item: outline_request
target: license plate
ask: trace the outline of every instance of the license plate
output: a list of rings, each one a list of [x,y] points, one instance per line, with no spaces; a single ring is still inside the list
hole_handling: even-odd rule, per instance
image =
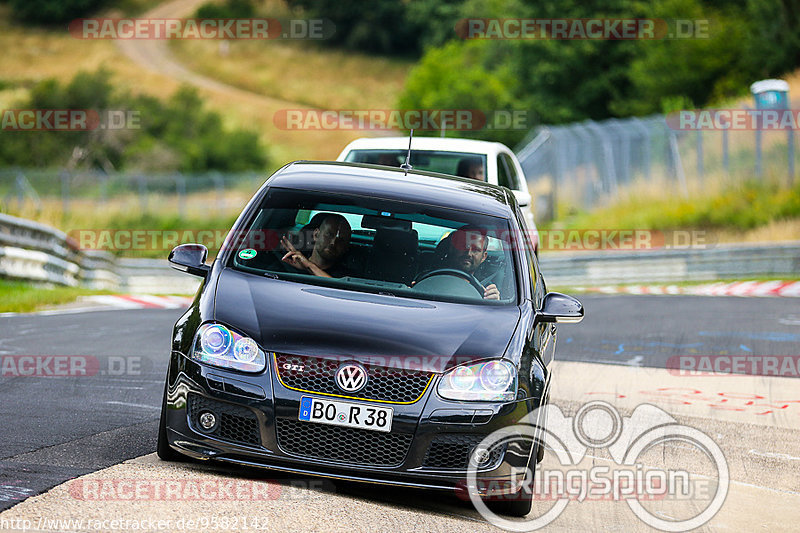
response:
[[[302,397],[299,412],[299,420],[348,427],[387,432],[391,431],[393,412],[392,408],[307,397]]]

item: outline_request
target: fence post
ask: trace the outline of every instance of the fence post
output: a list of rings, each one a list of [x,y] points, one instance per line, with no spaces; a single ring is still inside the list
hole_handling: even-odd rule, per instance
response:
[[[220,204],[223,200],[224,190],[224,182],[220,175],[215,172],[212,176],[213,183],[214,183],[217,200],[214,204],[215,206],[215,213],[219,213],[220,209]]]
[[[68,214],[70,210],[70,173],[66,170],[62,170],[60,174],[61,182],[62,206],[62,211],[64,215]]]
[[[730,172],[729,163],[729,148],[728,129],[722,129],[722,154],[723,166],[726,176],[729,176]]]
[[[684,197],[688,197],[688,189],[686,179],[683,168],[678,145],[676,132],[670,131],[668,134],[670,151],[679,185],[681,192]]]
[[[755,173],[756,177],[761,178],[762,176],[762,137],[760,128],[760,124],[755,131]]]
[[[21,213],[24,201],[24,190],[25,188],[24,183],[25,177],[22,171],[19,171],[16,176],[15,181],[15,186],[17,194],[17,207],[18,213]]]
[[[108,183],[111,177],[105,172],[99,175],[100,183],[100,197],[101,203],[105,206],[108,201]]]
[[[175,175],[176,187],[176,191],[178,198],[178,211],[180,220],[185,218],[185,204],[186,186],[186,182],[185,178],[182,174],[178,173]]]
[[[794,138],[793,129],[789,128],[787,130],[787,158],[788,164],[789,184],[790,188],[794,183],[795,166],[794,155]]]
[[[147,211],[147,186],[145,178],[143,175],[139,175],[137,178],[140,200],[140,208],[143,214]]]
[[[702,180],[704,173],[704,160],[703,141],[703,137],[702,130],[698,128],[696,134],[697,170],[698,178]]]

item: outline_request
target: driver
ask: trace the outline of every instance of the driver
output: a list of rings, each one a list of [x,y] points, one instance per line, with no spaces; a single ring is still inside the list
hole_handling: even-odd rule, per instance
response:
[[[475,226],[468,225],[458,229],[447,238],[448,242],[445,258],[446,267],[461,270],[474,276],[478,269],[488,256],[488,246],[489,240],[485,229]],[[500,293],[495,284],[490,284],[484,287],[484,299],[500,300]]]
[[[349,248],[351,233],[351,228],[346,218],[341,215],[332,213],[326,215],[320,225],[313,233],[314,246],[310,256],[308,258],[294,247],[286,236],[281,237],[281,244],[288,252],[281,258],[284,262],[299,270],[304,270],[313,275],[323,277],[343,277],[348,274],[342,260]]]

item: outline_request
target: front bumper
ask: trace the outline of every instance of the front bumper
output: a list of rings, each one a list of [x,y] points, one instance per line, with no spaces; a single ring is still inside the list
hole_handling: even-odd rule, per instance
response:
[[[174,351],[168,376],[166,425],[168,441],[173,448],[185,455],[199,459],[212,459],[242,465],[345,480],[444,490],[464,489],[466,462],[459,462],[459,453],[466,458],[477,443],[495,430],[514,425],[535,407],[529,399],[507,403],[459,402],[442,400],[435,392],[437,375],[420,400],[410,404],[380,404],[395,409],[391,434],[357,429],[345,434],[345,428],[297,421],[300,399],[311,394],[288,389],[278,380],[272,367],[258,375],[246,375],[201,365]],[[510,445],[492,456],[486,467],[479,470],[478,477],[492,480],[490,495],[512,492],[521,481],[530,462],[531,446]],[[203,409],[216,411],[221,423],[211,431],[204,431],[198,423],[198,412]],[[287,438],[287,427],[294,431],[298,424],[303,431],[302,438],[312,448],[295,446],[299,437]],[[350,451],[357,460],[347,460]]]

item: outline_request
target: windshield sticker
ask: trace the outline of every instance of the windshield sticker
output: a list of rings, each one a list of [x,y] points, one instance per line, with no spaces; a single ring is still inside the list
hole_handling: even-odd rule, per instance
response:
[[[257,254],[256,250],[252,249],[242,249],[238,254],[239,258],[244,260],[248,260],[254,258]]]

